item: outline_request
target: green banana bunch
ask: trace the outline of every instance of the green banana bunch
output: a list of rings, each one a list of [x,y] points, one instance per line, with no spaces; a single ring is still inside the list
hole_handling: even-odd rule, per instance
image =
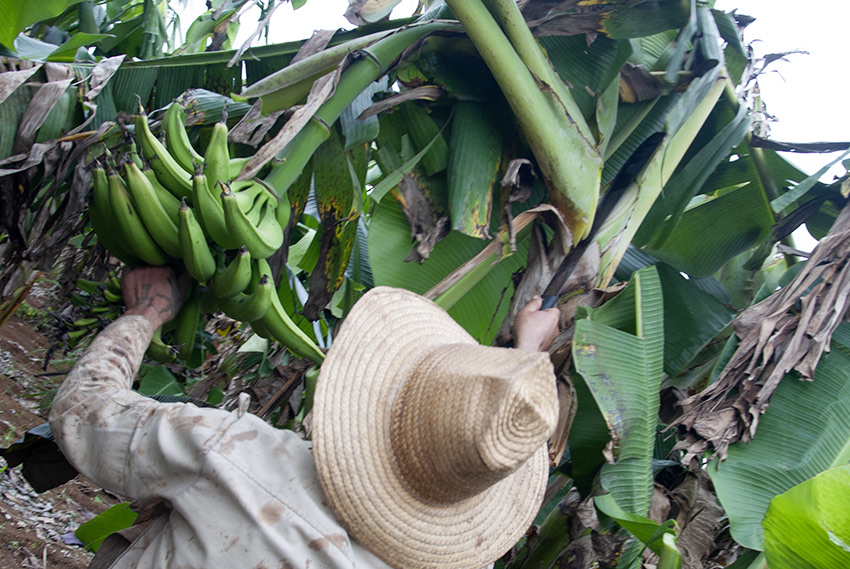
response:
[[[133,203],[121,177],[116,172],[109,172],[108,177],[109,197],[112,214],[116,222],[115,226],[118,231],[118,234],[135,255],[146,263],[153,266],[164,265],[169,261],[169,257],[156,242],[146,228],[136,208]]]
[[[252,259],[246,248],[242,246],[231,261],[226,264],[223,262],[218,265],[215,273],[212,279],[212,290],[217,298],[227,298],[243,292],[248,287],[251,282],[252,274]]]
[[[216,263],[213,253],[208,244],[202,228],[195,217],[192,211],[188,206],[183,198],[178,214],[178,238],[184,264],[190,275],[198,282],[205,282],[214,275],[216,268]]]
[[[173,258],[180,258],[182,253],[178,238],[178,231],[177,226],[172,220],[172,216],[165,208],[152,184],[139,168],[131,161],[127,161],[124,166],[125,183],[131,198],[146,228],[155,241],[167,255]]]
[[[79,292],[71,292],[70,299],[73,317],[63,314],[51,313],[56,320],[50,332],[54,340],[47,357],[62,344],[67,352],[77,347],[87,338],[91,337],[107,326],[121,314],[123,307],[120,284],[117,277],[111,276],[109,280],[102,282],[78,278],[76,284]]]
[[[231,158],[227,140],[228,130],[225,121],[215,124],[203,157],[192,147],[185,125],[185,114],[179,103],[171,103],[160,122],[164,141],[153,135],[147,115],[141,114],[135,118],[136,136],[125,141],[115,172],[96,163],[93,172],[93,188],[89,214],[96,235],[112,254],[128,264],[162,265],[180,260],[193,278],[192,290],[174,320],[155,332],[146,355],[159,362],[195,361],[199,355],[197,339],[203,310],[221,311],[233,319],[250,323],[258,334],[278,341],[296,354],[320,363],[325,356],[312,339],[295,324],[281,303],[267,259],[284,244],[284,228],[291,223],[292,209],[286,196],[280,198],[259,180],[232,182],[250,158]],[[117,314],[113,308],[121,306],[120,280],[113,276],[107,284],[81,281],[81,292],[74,292],[71,302],[91,311],[73,321],[65,322],[64,341],[80,338]],[[209,286],[203,291],[198,290],[203,282]]]
[[[204,157],[197,152],[191,144],[185,124],[185,113],[181,105],[175,101],[167,109],[162,120],[162,128],[165,133],[165,145],[177,163],[188,173],[193,174],[195,164],[203,163]]]
[[[230,233],[237,237],[253,257],[263,259],[267,258],[276,252],[283,243],[283,230],[276,218],[276,202],[268,198],[255,200],[247,213],[240,208],[236,193],[232,192],[228,186],[224,183],[221,198],[225,216],[226,225]]]
[[[191,176],[177,161],[162,142],[153,134],[150,128],[148,116],[141,111],[135,118],[136,139],[143,155],[148,161],[162,185],[178,197],[190,197],[192,190]]]

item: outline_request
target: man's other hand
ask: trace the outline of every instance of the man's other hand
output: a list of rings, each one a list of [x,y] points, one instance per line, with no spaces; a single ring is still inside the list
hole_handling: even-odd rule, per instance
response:
[[[542,301],[541,296],[535,296],[517,314],[514,325],[515,348],[536,351],[545,351],[551,346],[558,333],[558,328],[560,316],[560,312],[556,307],[541,311]]]
[[[178,278],[170,267],[138,267],[124,274],[122,281],[122,285],[124,301],[127,308],[125,315],[141,315],[147,318],[157,328],[174,317],[177,313],[188,288],[190,282],[188,273],[184,273]]]

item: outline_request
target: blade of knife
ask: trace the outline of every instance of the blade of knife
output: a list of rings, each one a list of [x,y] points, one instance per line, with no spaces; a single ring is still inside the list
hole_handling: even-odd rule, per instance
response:
[[[625,190],[634,182],[641,171],[665,137],[665,133],[657,132],[646,138],[631,155],[612,182],[599,203],[593,223],[587,236],[567,253],[542,294],[543,302],[541,310],[552,308],[557,302],[562,289],[601,227],[619,202]]]

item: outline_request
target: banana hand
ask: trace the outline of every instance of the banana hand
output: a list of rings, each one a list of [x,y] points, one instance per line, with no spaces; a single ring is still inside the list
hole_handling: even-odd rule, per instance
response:
[[[147,230],[159,246],[170,256],[174,258],[181,258],[181,251],[178,240],[178,233],[177,226],[172,220],[149,180],[133,162],[125,162],[125,177],[126,186],[133,202]]]
[[[141,149],[144,156],[149,162],[157,177],[164,187],[178,197],[187,197],[191,195],[192,190],[191,175],[184,170],[171,154],[163,143],[155,137],[150,129],[149,120],[146,114],[141,113],[135,116],[135,127],[137,142]]]
[[[113,172],[108,175],[110,205],[112,213],[117,223],[117,227],[123,240],[132,251],[147,264],[157,266],[166,264],[170,258],[157,244],[144,225],[128,193],[120,176]]]
[[[278,250],[283,243],[283,231],[275,216],[276,204],[269,199],[263,204],[259,214],[259,223],[254,225],[240,207],[236,195],[226,187],[221,196],[227,227],[229,231],[246,247],[253,257],[260,259],[268,258]]]

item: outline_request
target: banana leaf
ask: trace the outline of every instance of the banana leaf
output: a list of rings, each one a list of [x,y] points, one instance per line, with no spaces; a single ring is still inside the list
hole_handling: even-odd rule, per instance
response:
[[[731,534],[736,541],[747,548],[763,551],[765,547],[763,520],[771,502],[775,497],[829,469],[850,462],[850,375],[850,325],[843,323],[835,332],[829,353],[820,359],[813,382],[800,382],[790,373],[779,385],[772,397],[770,406],[761,418],[757,436],[747,444],[737,443],[730,446],[727,461],[709,463],[708,469],[721,503],[728,514]]]
[[[58,16],[68,8],[80,2],[82,0],[42,0],[38,2],[23,2],[15,0],[3,0],[0,4],[0,13],[4,14],[0,22],[0,44],[8,48],[12,47],[15,39],[19,33],[31,24]]]
[[[610,430],[611,442],[607,450],[611,461],[602,466],[600,483],[625,512],[644,516],[648,513],[652,486],[652,462],[659,404],[659,390],[663,372],[664,340],[664,309],[661,285],[656,268],[651,266],[636,271],[626,290],[598,309],[590,310],[584,318],[577,316],[572,352],[576,368],[587,384]]]
[[[769,235],[774,219],[767,199],[760,187],[754,185],[732,190],[713,199],[709,199],[685,212],[662,247],[646,246],[643,250],[655,257],[696,278],[711,276],[731,259],[756,245]],[[700,239],[694,239],[694,235],[700,235]]]
[[[686,279],[677,271],[664,263],[656,265],[663,292],[664,316],[664,372],[672,377],[681,372],[696,355],[725,328],[732,322],[735,312],[709,293],[703,291],[691,280]]]
[[[773,499],[764,519],[765,537],[765,553],[769,566],[775,569],[786,567],[844,567],[850,565],[850,525],[847,514],[850,509],[850,465],[846,464],[825,471]]]
[[[448,182],[449,210],[453,229],[473,237],[488,238],[493,204],[493,193],[498,178],[502,155],[502,136],[493,116],[483,105],[472,103],[459,103],[455,108],[452,122],[451,143],[448,150]]]
[[[436,244],[431,256],[421,264],[403,262],[411,249],[410,226],[397,201],[392,199],[384,199],[374,208],[368,235],[368,249],[374,284],[404,288],[423,295],[453,270],[476,255],[487,243],[453,231]],[[518,243],[517,253],[494,266],[487,277],[476,285],[449,310],[449,314],[480,343],[487,344],[491,342],[508,311],[512,292],[511,275],[524,264],[528,251],[528,241]]]
[[[348,156],[343,150],[342,142],[335,128],[327,140],[317,151],[313,158],[315,171],[314,176],[314,194],[322,229],[318,262],[311,273],[310,286],[310,296],[302,311],[308,320],[317,320],[321,311],[330,301],[334,293],[342,284],[344,275],[356,237],[357,218],[360,212],[352,209],[355,193],[360,193],[359,184],[355,184],[349,164]]]
[[[651,241],[655,249],[662,246],[681,217],[691,199],[701,191],[706,180],[718,166],[742,140],[749,128],[751,121],[745,106],[741,105],[738,111],[727,124],[723,124],[725,117],[717,117],[723,114],[730,114],[724,107],[730,106],[721,100],[697,137],[693,146],[697,151],[693,156],[687,156],[676,172],[666,184],[663,191],[650,210],[634,241],[639,246]]]

